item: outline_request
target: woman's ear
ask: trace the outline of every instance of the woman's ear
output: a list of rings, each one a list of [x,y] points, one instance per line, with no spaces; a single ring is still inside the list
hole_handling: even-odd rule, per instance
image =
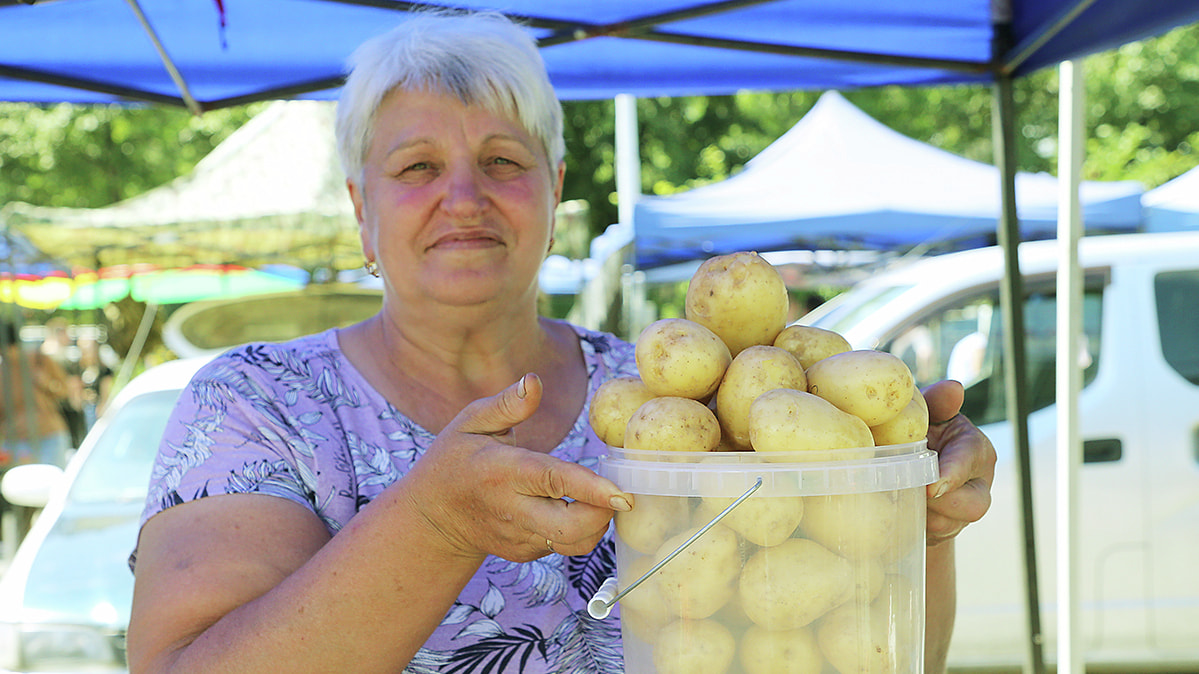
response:
[[[372,238],[367,231],[364,197],[360,186],[352,180],[347,179],[346,184],[353,207],[356,220],[358,224],[360,241],[365,259],[369,261],[375,259],[375,255]]]
[[[361,190],[357,184],[352,179],[346,179],[346,185],[353,207],[354,212],[356,219],[361,227],[364,219],[363,213],[364,205]]]
[[[555,205],[560,204],[564,187],[564,179],[566,168],[565,160],[558,164],[556,183],[554,191],[555,199]]]

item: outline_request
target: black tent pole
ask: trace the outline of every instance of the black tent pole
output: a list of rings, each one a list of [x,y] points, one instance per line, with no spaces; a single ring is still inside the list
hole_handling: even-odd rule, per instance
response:
[[[993,129],[995,160],[1001,179],[1001,209],[997,238],[1004,252],[1005,272],[1000,296],[1004,329],[1004,350],[1006,407],[1013,433],[1022,507],[1019,512],[1022,527],[1028,637],[1025,671],[1044,674],[1043,635],[1040,617],[1029,438],[1027,421],[1026,368],[1023,278],[1019,269],[1018,246],[1020,239],[1015,190],[1016,171],[1014,82],[1010,74],[1003,71],[997,75],[994,86]]]

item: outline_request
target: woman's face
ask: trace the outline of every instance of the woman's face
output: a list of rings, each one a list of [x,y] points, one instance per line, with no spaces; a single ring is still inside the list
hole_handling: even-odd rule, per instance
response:
[[[434,93],[395,91],[379,107],[365,159],[362,185],[350,185],[366,258],[377,260],[387,291],[407,300],[426,298],[462,307],[499,299],[508,302],[520,296],[536,297],[536,276],[546,253],[562,183],[563,167],[550,165],[541,144],[515,121],[476,107],[466,107],[456,97]]]

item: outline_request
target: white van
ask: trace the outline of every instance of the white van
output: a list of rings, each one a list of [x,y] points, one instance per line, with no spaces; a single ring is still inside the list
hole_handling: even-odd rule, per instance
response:
[[[1080,475],[1079,622],[1086,663],[1126,671],[1199,671],[1199,232],[1083,237],[1078,250],[1084,273],[1084,386],[1078,402],[1085,459]],[[959,610],[949,661],[954,669],[1020,667],[1027,650],[1018,467],[1014,461],[1013,433],[1005,409],[1000,285],[1004,270],[1002,249],[995,247],[923,259],[861,283],[800,320],[842,333],[856,348],[876,348],[901,355],[922,385],[950,377],[968,385],[964,411],[993,441],[999,457],[990,513],[958,537]],[[1027,333],[1029,429],[1041,614],[1046,661],[1055,657],[1055,355],[1057,242],[1027,242],[1019,246]]]

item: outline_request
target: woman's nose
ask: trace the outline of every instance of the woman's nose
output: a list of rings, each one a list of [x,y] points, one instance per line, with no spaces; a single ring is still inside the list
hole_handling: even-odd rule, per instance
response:
[[[477,215],[484,210],[487,200],[482,183],[482,176],[473,168],[463,168],[452,169],[447,176],[447,184],[446,193],[443,200],[443,206],[447,212],[457,217],[469,217]]]

